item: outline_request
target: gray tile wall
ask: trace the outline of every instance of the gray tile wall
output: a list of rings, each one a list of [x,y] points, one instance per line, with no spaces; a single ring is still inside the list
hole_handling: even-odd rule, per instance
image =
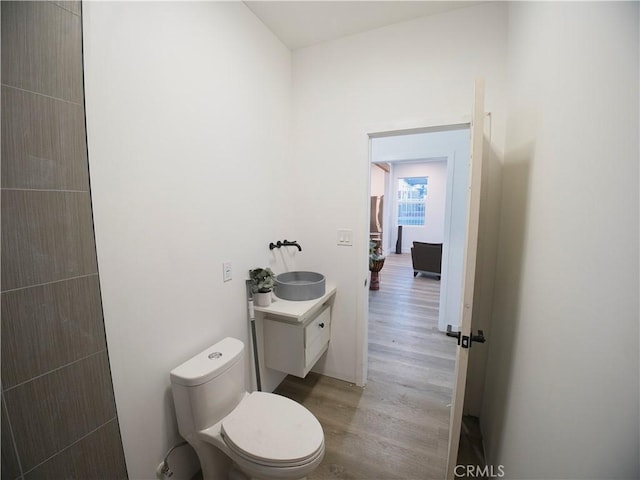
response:
[[[27,479],[123,479],[127,477],[109,367],[101,303],[90,198],[83,93],[81,3],[76,1],[36,2],[3,2],[1,6],[1,122],[1,206],[1,402],[2,480]]]

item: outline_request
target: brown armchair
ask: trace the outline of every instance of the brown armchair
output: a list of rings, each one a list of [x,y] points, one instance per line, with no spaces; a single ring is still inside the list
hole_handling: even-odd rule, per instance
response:
[[[441,277],[442,248],[442,243],[436,244],[420,242],[414,241],[411,249],[411,253],[414,273],[414,278],[420,272],[436,274],[439,280]]]

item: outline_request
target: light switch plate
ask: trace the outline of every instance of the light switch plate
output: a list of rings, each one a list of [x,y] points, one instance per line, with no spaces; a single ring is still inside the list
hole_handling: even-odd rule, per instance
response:
[[[227,282],[231,280],[232,280],[232,266],[231,262],[224,262],[223,265],[223,282]]]
[[[337,234],[337,245],[342,246],[352,246],[352,242],[353,232],[351,229],[338,229]]]

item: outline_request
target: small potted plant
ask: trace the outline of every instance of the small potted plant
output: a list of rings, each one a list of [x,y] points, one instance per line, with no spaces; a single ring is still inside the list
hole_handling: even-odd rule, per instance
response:
[[[272,290],[275,284],[275,274],[268,268],[257,268],[249,271],[251,283],[251,289],[254,296],[255,304],[259,306],[268,306],[271,304]]]
[[[383,267],[385,259],[384,255],[381,254],[381,249],[378,242],[370,241],[369,256],[369,270],[371,271],[370,290],[379,290],[379,272]]]

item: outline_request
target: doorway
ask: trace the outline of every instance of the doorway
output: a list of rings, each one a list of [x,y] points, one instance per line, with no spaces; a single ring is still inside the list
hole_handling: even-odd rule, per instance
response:
[[[452,125],[418,130],[387,132],[383,134],[370,134],[370,197],[369,202],[370,220],[370,240],[375,240],[383,255],[393,255],[397,252],[410,253],[414,241],[442,245],[440,296],[438,318],[438,329],[444,333],[448,325],[457,326],[460,315],[460,303],[462,282],[467,205],[468,167],[470,133],[468,124]],[[406,194],[401,187],[408,180],[412,183],[413,190],[424,192],[420,213],[422,217],[415,222],[415,217],[406,218]],[[375,215],[374,204],[381,214]],[[419,185],[424,178],[424,189]],[[408,199],[415,204],[416,199]],[[402,227],[401,235],[398,227]]]
[[[438,433],[427,451],[434,456],[433,462],[438,463],[445,458],[449,432],[449,415],[454,382],[456,343],[443,334],[448,324],[456,329],[459,322],[467,210],[468,164],[470,141],[469,126],[465,124],[450,127],[407,132],[393,132],[370,138],[370,209],[375,205],[380,214],[370,216],[378,228],[370,230],[370,240],[378,240],[386,262],[379,274],[379,290],[369,290],[367,326],[367,384],[373,389],[406,399],[415,409],[415,420],[425,432]],[[412,251],[413,241],[442,245],[441,277],[414,269]],[[423,202],[419,208],[405,203]],[[437,455],[444,450],[445,456]]]

